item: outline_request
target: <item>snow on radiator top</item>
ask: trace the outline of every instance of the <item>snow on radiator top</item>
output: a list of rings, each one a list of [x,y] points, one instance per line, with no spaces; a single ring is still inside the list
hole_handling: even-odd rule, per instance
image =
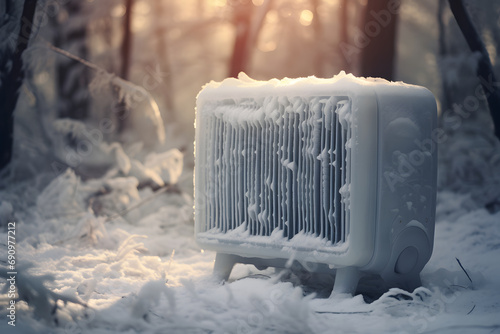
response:
[[[314,76],[293,79],[289,78],[277,79],[272,79],[268,81],[253,80],[242,71],[237,78],[228,78],[220,82],[211,81],[203,87],[197,97],[198,102],[202,102],[206,99],[210,100],[214,99],[252,97],[258,97],[284,95],[290,96],[331,95],[333,90],[340,93],[351,93],[348,95],[365,92],[375,86],[386,89],[406,87],[416,88],[417,86],[408,84],[401,82],[392,82],[379,78],[370,78],[356,77],[341,70],[340,73],[331,78],[318,78]]]

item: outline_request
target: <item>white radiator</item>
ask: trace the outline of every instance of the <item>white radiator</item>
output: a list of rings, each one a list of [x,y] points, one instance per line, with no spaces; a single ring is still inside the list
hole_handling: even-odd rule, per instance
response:
[[[354,292],[360,273],[377,273],[392,286],[412,289],[420,284],[419,273],[430,257],[433,245],[436,187],[437,137],[441,134],[436,127],[436,106],[434,96],[425,88],[373,79],[361,79],[342,73],[331,79],[311,78],[257,81],[244,77],[206,85],[197,97],[195,168],[195,235],[201,247],[216,251],[215,273],[222,279],[227,279],[235,262],[252,263],[258,267],[283,266],[292,259],[310,271],[336,271],[335,292]]]

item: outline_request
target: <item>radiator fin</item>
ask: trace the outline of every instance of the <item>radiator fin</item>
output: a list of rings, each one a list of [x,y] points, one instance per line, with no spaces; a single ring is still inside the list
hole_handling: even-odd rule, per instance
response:
[[[271,97],[258,101],[250,99],[215,101],[202,115],[203,119],[200,137],[206,150],[197,159],[198,163],[203,163],[203,175],[202,198],[205,221],[202,225],[202,232],[223,233],[237,229],[244,230],[251,235],[264,236],[280,234],[282,238],[291,239],[300,232],[326,239],[335,245],[346,241],[349,233],[350,209],[349,195],[350,175],[351,113],[349,100],[342,97]]]

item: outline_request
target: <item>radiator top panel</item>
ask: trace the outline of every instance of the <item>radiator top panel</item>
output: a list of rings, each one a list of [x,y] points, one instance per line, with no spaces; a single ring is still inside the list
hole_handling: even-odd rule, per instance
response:
[[[305,236],[320,239],[331,246],[345,245],[349,235],[350,218],[351,142],[351,104],[348,98],[342,96],[286,97],[275,96],[257,100],[249,98],[217,100],[205,103],[198,124],[200,134],[197,144],[204,148],[197,153],[197,164],[203,164],[201,175],[196,174],[197,182],[201,182],[197,195],[198,210],[202,210],[201,233],[226,235],[233,231],[254,236],[272,236],[272,240],[288,240]]]

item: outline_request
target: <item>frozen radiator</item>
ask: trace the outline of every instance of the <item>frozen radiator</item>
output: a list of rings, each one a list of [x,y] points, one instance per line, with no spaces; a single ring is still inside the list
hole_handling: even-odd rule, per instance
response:
[[[215,272],[221,279],[227,279],[235,262],[252,263],[258,267],[283,266],[292,260],[312,271],[336,271],[335,292],[354,292],[360,273],[376,273],[392,286],[412,289],[420,284],[419,273],[430,257],[433,244],[436,188],[436,143],[440,134],[436,126],[436,106],[434,96],[426,88],[374,79],[361,79],[342,73],[331,79],[311,78],[257,81],[244,77],[206,85],[197,97],[195,168],[195,232],[197,241],[203,248],[217,251]]]

